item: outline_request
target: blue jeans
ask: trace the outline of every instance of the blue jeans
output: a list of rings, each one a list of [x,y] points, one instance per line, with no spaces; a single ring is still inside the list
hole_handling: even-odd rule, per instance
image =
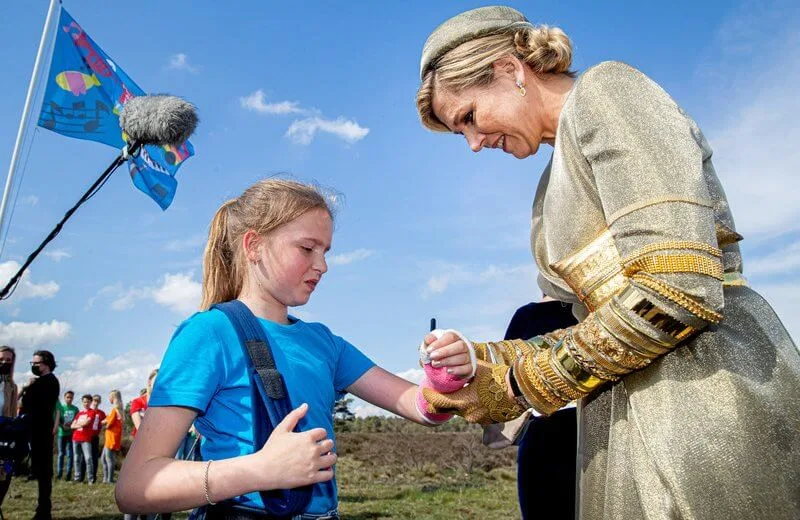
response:
[[[57,437],[57,479],[61,479],[62,473],[68,481],[73,471],[73,465],[74,455],[72,437],[70,436]],[[64,468],[64,462],[66,458],[66,468]],[[65,472],[62,470],[66,469]]]
[[[115,459],[116,451],[111,450],[106,447],[104,447],[102,451],[103,475],[103,482],[108,483],[113,483],[114,481]]]
[[[84,475],[84,465],[85,463],[86,477],[90,483],[94,483],[94,464],[92,454],[92,445],[91,440],[87,442],[73,442],[73,447],[75,454],[74,481],[83,481]]]

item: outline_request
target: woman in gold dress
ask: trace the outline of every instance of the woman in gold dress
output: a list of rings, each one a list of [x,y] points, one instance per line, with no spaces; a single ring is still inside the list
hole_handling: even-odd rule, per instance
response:
[[[542,292],[572,304],[580,324],[530,340],[474,344],[479,360],[475,381],[451,395],[425,390],[430,412],[455,412],[477,423],[505,422],[530,407],[547,415],[576,400],[579,405],[579,518],[681,519],[800,518],[800,353],[769,304],[746,284],[732,215],[711,161],[712,151],[698,126],[658,85],[636,69],[619,62],[603,62],[577,75],[571,72],[571,43],[561,29],[531,25],[518,11],[504,7],[488,7],[465,12],[445,22],[432,33],[423,48],[417,104],[423,125],[432,130],[462,134],[473,151],[498,147],[520,159],[535,154],[542,142],[553,146],[553,156],[542,175],[533,205],[531,244]],[[465,343],[449,335],[435,342],[441,356],[461,355]]]

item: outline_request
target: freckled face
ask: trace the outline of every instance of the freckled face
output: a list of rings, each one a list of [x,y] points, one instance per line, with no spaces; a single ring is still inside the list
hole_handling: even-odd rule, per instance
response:
[[[434,113],[452,132],[463,135],[472,151],[477,152],[485,148],[499,148],[519,159],[527,157],[536,153],[542,140],[542,126],[536,121],[535,112],[536,100],[531,98],[536,94],[529,88],[525,97],[521,95],[512,78],[506,75],[497,75],[490,85],[472,87],[455,92],[437,87],[434,93],[432,104]]]
[[[306,304],[327,268],[325,255],[331,246],[333,225],[329,213],[321,208],[309,211],[292,221],[271,232],[266,239],[262,248],[260,266],[263,266],[264,290],[279,303],[288,307]]]

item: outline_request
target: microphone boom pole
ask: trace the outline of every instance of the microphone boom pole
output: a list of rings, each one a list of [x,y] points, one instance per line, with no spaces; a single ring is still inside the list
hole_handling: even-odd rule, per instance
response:
[[[78,202],[69,209],[47,236],[29,256],[17,272],[0,292],[0,300],[4,300],[10,297],[20,280],[24,272],[37,257],[46,246],[49,243],[58,235],[66,222],[75,213],[78,208],[92,197],[115,171],[120,166],[126,162],[129,156],[135,156],[141,147],[141,142],[134,142],[129,144],[126,148],[109,166],[81,197]]]

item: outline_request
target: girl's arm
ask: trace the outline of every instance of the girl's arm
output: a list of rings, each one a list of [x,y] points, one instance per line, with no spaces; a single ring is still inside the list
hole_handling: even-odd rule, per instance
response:
[[[332,466],[336,463],[336,455],[331,452],[333,445],[325,429],[319,428],[299,433],[292,432],[297,423],[306,413],[308,406],[304,404],[293,411],[276,427],[265,446],[253,454],[215,461],[208,467],[208,462],[181,461],[172,458],[197,414],[194,410],[181,407],[150,407],[121,470],[114,494],[120,511],[142,513],[186,510],[206,504],[205,485],[207,468],[208,473],[207,487],[209,500],[216,502],[259,490],[287,489],[330,480],[333,476]]]
[[[368,402],[386,410],[394,413],[406,419],[423,425],[430,426],[430,424],[421,418],[415,404],[416,400],[417,385],[409,382],[389,372],[378,366],[374,366],[366,372],[347,389],[348,392]]]

